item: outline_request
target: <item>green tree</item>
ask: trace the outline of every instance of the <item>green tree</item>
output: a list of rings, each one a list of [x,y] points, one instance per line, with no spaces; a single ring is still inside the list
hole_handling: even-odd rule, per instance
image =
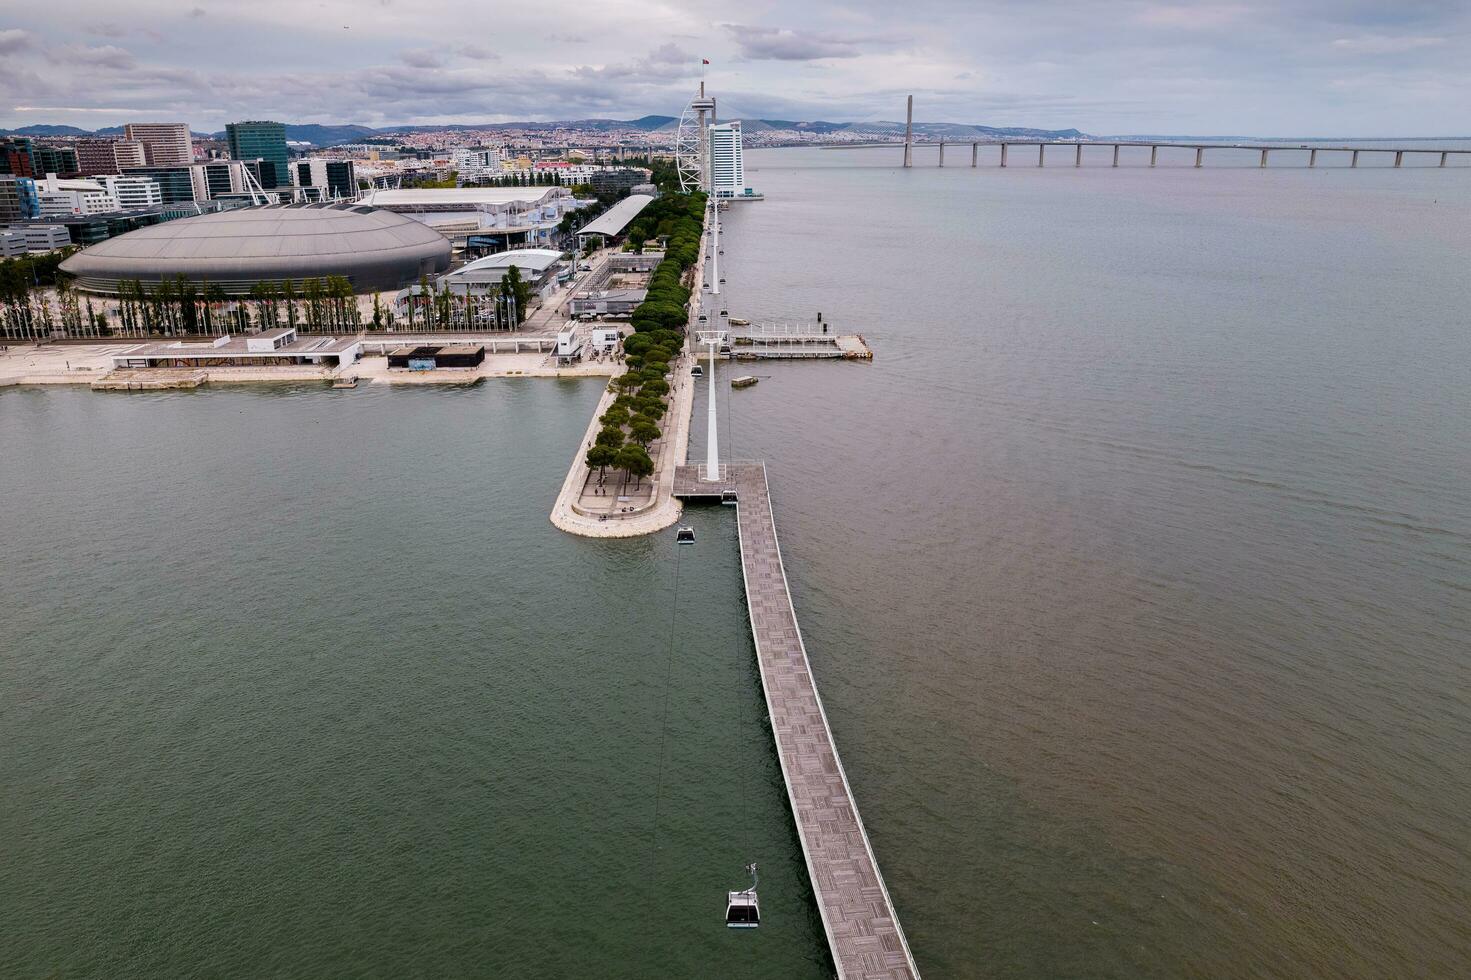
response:
[[[609,445],[596,444],[587,451],[586,462],[590,469],[594,468],[598,470],[600,480],[608,465],[613,465],[617,455],[617,450]]]
[[[652,459],[644,449],[638,446],[626,445],[619,449],[614,461],[614,466],[629,475],[635,477],[635,489],[637,489],[643,477],[650,476],[654,470],[654,465]]]
[[[605,426],[599,432],[595,440],[595,444],[606,446],[612,449],[616,450],[624,445],[624,434],[621,428],[616,426]]]
[[[633,441],[646,448],[652,442],[659,438],[660,434],[659,426],[650,418],[641,415],[633,417],[629,424],[629,433]]]
[[[508,269],[502,281],[502,288],[513,302],[513,313],[514,317],[513,328],[520,325],[526,318],[531,297],[531,286],[523,280],[517,266],[513,264]]]
[[[636,401],[635,410],[638,414],[643,415],[655,420],[662,418],[667,412],[668,407],[662,399],[655,397],[650,397]]]

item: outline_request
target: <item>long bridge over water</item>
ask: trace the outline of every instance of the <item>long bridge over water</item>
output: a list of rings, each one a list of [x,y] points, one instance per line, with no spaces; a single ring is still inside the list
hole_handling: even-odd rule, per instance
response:
[[[1401,168],[1407,154],[1426,154],[1438,156],[1438,167],[1446,168],[1451,156],[1471,156],[1471,149],[1449,149],[1401,144],[1385,146],[1334,145],[1328,141],[1294,144],[1281,141],[1248,142],[1103,139],[1075,140],[1017,139],[1003,138],[960,140],[915,140],[913,136],[913,95],[907,97],[905,133],[903,142],[882,142],[831,144],[821,147],[827,150],[890,149],[903,147],[903,168],[913,167],[913,148],[917,146],[938,146],[938,167],[945,167],[946,146],[971,147],[970,167],[978,167],[980,146],[1000,146],[999,167],[1007,167],[1010,147],[1037,147],[1036,167],[1045,167],[1047,147],[1073,148],[1073,167],[1082,167],[1084,147],[1112,147],[1112,167],[1119,168],[1121,147],[1146,147],[1150,149],[1149,167],[1157,166],[1161,148],[1194,151],[1194,168],[1203,168],[1206,150],[1244,150],[1260,153],[1259,166],[1266,169],[1272,152],[1307,152],[1307,167],[1316,169],[1320,153],[1348,155],[1350,168],[1358,168],[1361,154],[1392,154],[1394,168]]]
[[[938,167],[946,166],[946,147],[971,148],[970,167],[978,167],[981,146],[1000,147],[999,167],[1008,167],[1011,149],[1036,148],[1035,166],[1046,166],[1048,148],[1072,149],[1071,162],[1074,167],[1083,167],[1083,148],[1112,148],[1112,167],[1119,167],[1121,147],[1146,148],[1150,150],[1149,167],[1157,166],[1161,149],[1194,151],[1194,168],[1204,167],[1206,151],[1229,150],[1259,152],[1259,167],[1267,168],[1271,153],[1293,153],[1306,156],[1308,168],[1317,168],[1320,153],[1348,159],[1350,168],[1358,168],[1361,154],[1393,157],[1393,167],[1401,167],[1407,155],[1427,155],[1438,160],[1438,167],[1447,167],[1451,157],[1471,157],[1471,149],[1442,149],[1437,147],[1324,145],[1279,143],[1138,141],[1134,140],[1082,140],[988,139],[961,141],[936,140],[881,143],[857,143],[825,145],[824,150],[904,149],[904,167],[913,167],[913,147],[938,147]]]

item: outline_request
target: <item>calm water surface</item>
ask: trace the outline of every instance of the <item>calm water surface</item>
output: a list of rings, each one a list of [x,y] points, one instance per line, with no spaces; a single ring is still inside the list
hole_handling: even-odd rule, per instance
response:
[[[873,364],[736,364],[761,384],[722,396],[735,455],[767,457],[798,611],[847,768],[921,969],[931,976],[1065,977],[1471,976],[1471,279],[1471,174],[1463,171],[1223,168],[898,169],[880,156],[803,150],[752,152],[750,181],[769,196],[729,214],[725,306],[754,321],[829,319],[877,348]]]
[[[1471,974],[1471,303],[1471,178],[1465,171],[1218,168],[899,169],[879,157],[800,150],[750,153],[751,181],[769,196],[728,216],[727,305],[752,320],[831,320],[870,339],[875,362],[735,365],[762,383],[720,396],[727,448],[767,459],[797,611],[850,778],[921,969],[930,977],[1459,977]],[[0,486],[4,535],[0,683],[0,972],[25,976],[289,975],[818,976],[828,967],[760,708],[729,512],[690,510],[701,543],[682,556],[676,609],[670,539],[604,544],[561,536],[545,519],[597,386],[527,380],[445,391],[0,392]],[[763,863],[763,929],[729,936],[715,906],[751,854]]]
[[[591,382],[516,381],[441,390],[287,388],[129,394],[9,389],[0,393],[0,499],[5,499],[0,675],[0,974],[7,977],[338,976],[709,976],[735,962],[754,977],[822,977],[826,955],[760,704],[732,520],[719,509],[692,512],[700,544],[682,550],[678,607],[673,606],[673,533],[635,542],[592,542],[555,531],[546,516],[602,386]],[[759,861],[766,923],[757,935],[724,929],[724,890],[744,885],[743,864]]]

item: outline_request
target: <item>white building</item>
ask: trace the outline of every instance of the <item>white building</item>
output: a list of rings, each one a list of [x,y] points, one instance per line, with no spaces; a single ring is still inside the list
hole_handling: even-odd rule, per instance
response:
[[[709,142],[712,190],[717,198],[731,198],[745,193],[746,187],[744,177],[741,123],[737,120],[728,123],[709,126]]]
[[[90,180],[59,179],[53,172],[36,183],[40,217],[52,217],[101,214],[120,210],[118,201],[101,184]]]
[[[551,242],[556,236],[556,229],[563,215],[580,205],[568,190],[557,186],[527,187],[469,187],[450,189],[369,190],[362,197],[363,204],[405,214],[425,223],[455,240],[483,237],[508,246],[534,246]]]
[[[162,204],[162,194],[158,182],[148,177],[132,175],[103,175],[97,178],[124,211],[150,207]]]
[[[505,150],[500,148],[488,149],[456,149],[451,158],[451,164],[458,174],[459,181],[470,182],[489,177],[501,175],[504,171]]]
[[[124,125],[124,140],[136,141],[142,145],[147,165],[153,166],[176,165],[187,165],[193,162],[190,130],[187,123],[135,123]]]
[[[5,241],[0,246],[0,253],[9,256],[33,252],[43,252],[65,247],[71,245],[70,235],[65,225],[53,224],[28,224],[14,225],[4,229]]]
[[[115,368],[185,368],[276,365],[315,365],[323,368],[344,367],[356,362],[361,354],[362,342],[355,337],[299,338],[294,328],[275,328],[241,339],[225,335],[206,342],[187,342],[179,341],[136,346],[112,358]]]
[[[520,279],[528,284],[533,294],[543,299],[548,298],[557,288],[558,273],[563,267],[563,252],[552,249],[516,249],[490,255],[476,260],[439,278],[435,287],[447,288],[454,294],[478,296],[488,295],[498,287],[512,266],[516,266]]]

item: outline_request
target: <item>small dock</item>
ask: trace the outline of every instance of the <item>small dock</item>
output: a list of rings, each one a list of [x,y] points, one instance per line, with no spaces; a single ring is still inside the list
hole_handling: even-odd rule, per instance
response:
[[[812,674],[794,611],[780,553],[764,463],[728,463],[720,467],[722,481],[711,483],[700,480],[701,467],[686,464],[676,468],[673,495],[685,500],[720,501],[724,490],[735,490],[743,576],[760,673],[779,759],[811,883],[840,980],[901,980],[919,975],[854,802]]]
[[[864,337],[858,334],[842,335],[830,331],[827,325],[818,324],[787,324],[771,325],[763,324],[730,330],[731,356],[737,359],[826,359],[871,360],[874,356]]]

